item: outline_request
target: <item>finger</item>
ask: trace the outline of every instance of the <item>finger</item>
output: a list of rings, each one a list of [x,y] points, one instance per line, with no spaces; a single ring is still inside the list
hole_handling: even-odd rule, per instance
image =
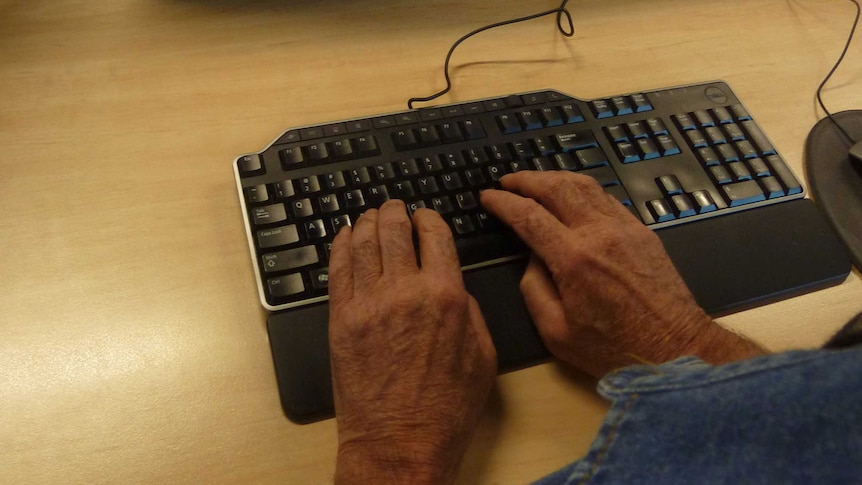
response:
[[[362,215],[353,227],[351,242],[351,254],[353,273],[354,290],[367,287],[369,283],[375,281],[382,273],[382,266],[378,233],[378,213],[377,209],[371,209]]]
[[[524,297],[525,304],[540,334],[548,346],[552,336],[558,338],[567,333],[566,318],[562,298],[556,285],[553,280],[551,275],[544,263],[535,255],[533,255],[521,280],[520,289]]]
[[[420,209],[413,213],[413,222],[418,236],[419,252],[423,271],[435,272],[458,281],[463,281],[460,270],[460,264],[451,231],[449,227],[436,211],[429,209]]]
[[[492,361],[496,370],[497,362],[496,349],[478,303],[472,295],[469,295],[468,307],[469,316],[471,324],[479,342],[480,347],[488,359]]]
[[[412,238],[412,225],[404,201],[394,199],[387,202],[380,208],[378,216],[378,235],[380,246],[383,273],[406,274],[418,272],[418,265],[416,259],[416,254]]]
[[[593,220],[600,214],[608,214],[606,194],[599,184],[591,177],[566,171],[550,172],[523,171],[515,174],[507,175],[501,179],[501,185],[504,189],[516,192],[526,197],[534,199],[538,202],[567,226]]]
[[[493,214],[504,223],[512,228],[520,238],[524,242],[545,261],[552,261],[566,251],[561,251],[561,244],[566,244],[569,232],[566,226],[546,209],[533,199],[523,197],[510,192],[490,189],[482,191],[480,197],[482,206]]]
[[[330,304],[335,307],[347,303],[352,298],[353,290],[353,275],[351,249],[352,229],[348,225],[340,230],[334,239],[330,256],[329,277],[329,286]]]

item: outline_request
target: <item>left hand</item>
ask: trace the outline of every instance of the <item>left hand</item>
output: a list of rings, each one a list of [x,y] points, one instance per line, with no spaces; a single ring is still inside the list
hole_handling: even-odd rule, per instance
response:
[[[330,262],[330,350],[339,444],[336,483],[412,483],[452,483],[491,388],[496,372],[496,352],[477,303],[465,290],[451,230],[436,212],[424,208],[414,213],[412,225],[403,202],[394,200],[383,205],[380,210],[368,210],[352,228],[341,229],[334,242]],[[421,267],[417,262],[412,236],[414,225],[417,232]]]

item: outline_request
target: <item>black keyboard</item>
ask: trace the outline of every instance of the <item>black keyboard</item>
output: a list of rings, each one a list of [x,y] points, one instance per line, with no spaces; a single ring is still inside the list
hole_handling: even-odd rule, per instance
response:
[[[525,170],[568,170],[590,175],[647,226],[659,229],[804,197],[802,186],[743,104],[725,83],[713,82],[583,101],[555,91],[541,91],[290,129],[262,151],[236,158],[234,169],[261,299],[267,310],[280,310],[320,302],[327,298],[329,252],[334,235],[344,226],[353,224],[362,212],[393,198],[403,199],[411,212],[425,206],[437,210],[451,226],[464,270],[524,257],[527,248],[506,228],[487,214],[478,202],[478,191],[495,186],[504,174]]]

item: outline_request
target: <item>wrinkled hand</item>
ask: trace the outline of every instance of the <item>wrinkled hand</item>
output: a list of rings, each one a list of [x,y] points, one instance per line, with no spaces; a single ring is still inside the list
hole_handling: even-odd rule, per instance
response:
[[[501,178],[502,190],[486,190],[480,195],[483,206],[512,228],[533,251],[533,256],[522,279],[521,288],[528,309],[544,342],[553,355],[599,377],[614,369],[640,362],[661,363],[683,355],[697,355],[709,362],[719,363],[763,353],[757,346],[715,324],[697,304],[670,260],[657,236],[610,196],[591,177],[565,172],[520,172]]]
[[[412,225],[403,202],[394,200],[364,214],[353,227],[341,230],[334,241],[330,262],[330,350],[339,442],[336,483],[451,483],[488,396],[496,373],[496,352],[477,303],[465,290],[451,230],[435,211],[422,209],[414,213]],[[418,236],[419,266],[412,238],[414,225]]]

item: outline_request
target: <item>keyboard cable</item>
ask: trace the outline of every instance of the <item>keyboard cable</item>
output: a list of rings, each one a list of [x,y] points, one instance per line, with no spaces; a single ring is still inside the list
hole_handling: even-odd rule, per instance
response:
[[[561,34],[568,38],[574,36],[574,28],[572,16],[566,6],[569,0],[563,0],[559,7],[546,11],[527,16],[507,20],[487,25],[472,31],[458,39],[450,48],[446,56],[444,64],[444,76],[446,83],[446,87],[440,91],[427,97],[414,97],[409,99],[407,103],[408,109],[414,109],[414,104],[428,102],[436,99],[444,95],[450,91],[452,87],[450,75],[450,60],[456,48],[462,43],[471,37],[485,31],[495,28],[532,20],[551,15],[556,14],[557,18],[557,27]],[[565,18],[566,24],[562,23]]]
[[[818,87],[816,94],[816,98],[821,108],[825,113],[829,119],[838,129],[853,145],[856,141],[837,121],[826,107],[822,99],[822,92],[825,86],[843,61],[849,49],[856,31],[862,10],[857,0],[849,0],[856,6],[856,15],[848,37],[843,50],[837,61],[830,71]]]

